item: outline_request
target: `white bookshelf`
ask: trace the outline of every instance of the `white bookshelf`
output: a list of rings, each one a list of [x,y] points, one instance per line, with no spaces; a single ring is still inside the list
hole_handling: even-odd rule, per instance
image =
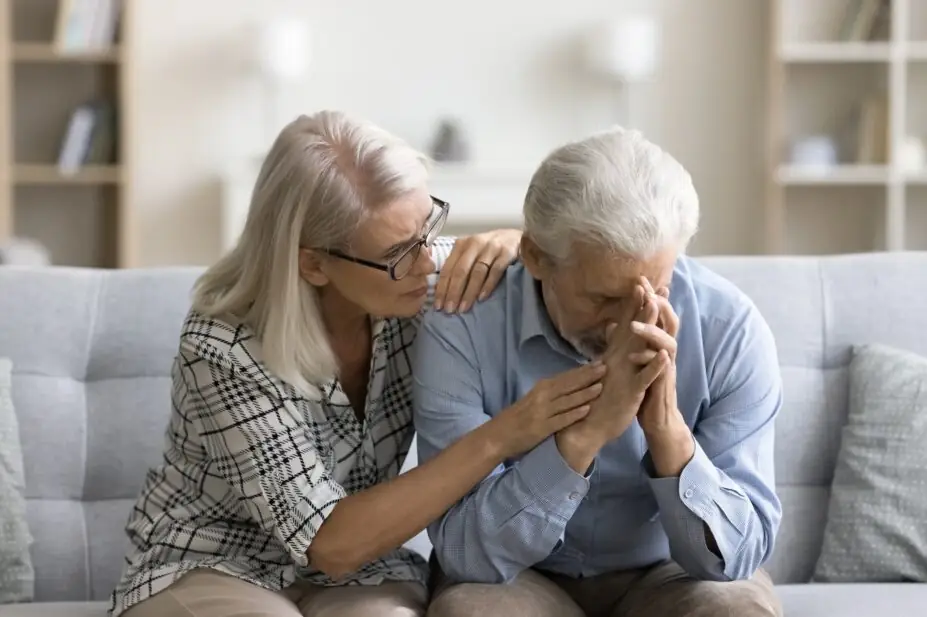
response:
[[[901,145],[910,135],[919,138],[927,147],[927,0],[890,0],[885,29],[868,39],[841,36],[841,26],[849,9],[863,0],[772,0],[767,152],[769,168],[766,201],[766,248],[769,253],[819,253],[927,249],[927,167],[911,169],[901,164]],[[853,145],[848,129],[860,104],[877,96],[884,99],[887,116],[884,123],[886,144],[884,157]],[[800,165],[791,158],[792,145],[804,138],[823,135],[834,139],[840,156],[837,165]]]

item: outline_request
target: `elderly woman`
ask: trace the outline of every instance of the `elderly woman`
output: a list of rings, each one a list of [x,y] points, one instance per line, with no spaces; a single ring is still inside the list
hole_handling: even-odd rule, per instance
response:
[[[599,390],[604,368],[593,364],[541,383],[526,400],[477,428],[428,463],[398,474],[413,438],[410,352],[423,311],[435,294],[445,311],[466,310],[493,288],[518,251],[519,231],[496,231],[456,241],[438,238],[451,206],[428,194],[425,160],[406,144],[377,128],[331,111],[296,119],[277,137],[259,175],[246,225],[236,249],[201,276],[183,327],[173,373],[172,411],[162,463],[151,470],[126,527],[133,546],[122,578],[113,595],[112,614],[132,617],[177,616],[411,616],[424,614],[427,598],[425,561],[402,545],[445,512],[502,461],[529,450],[555,432],[581,419]],[[441,269],[436,292],[430,274]]]

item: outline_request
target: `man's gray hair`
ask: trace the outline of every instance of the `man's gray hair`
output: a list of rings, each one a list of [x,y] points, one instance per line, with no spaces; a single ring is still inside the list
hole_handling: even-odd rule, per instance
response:
[[[574,242],[581,241],[597,244],[632,258],[645,259],[667,248],[683,251],[697,230],[699,215],[699,200],[690,175],[676,159],[646,139],[639,131],[614,127],[560,147],[547,156],[532,177],[524,203],[525,233],[546,253],[558,261],[567,260]]]

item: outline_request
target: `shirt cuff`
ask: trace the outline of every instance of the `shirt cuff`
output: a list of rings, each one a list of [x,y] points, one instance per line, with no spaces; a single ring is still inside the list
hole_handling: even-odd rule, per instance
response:
[[[694,453],[691,459],[683,468],[679,477],[657,477],[650,452],[646,453],[642,461],[642,465],[649,478],[651,486],[660,501],[661,495],[671,501],[685,505],[690,511],[703,520],[708,520],[715,505],[712,495],[717,485],[717,470],[693,436]]]
[[[563,458],[557,446],[555,437],[551,436],[523,457],[515,466],[515,470],[536,500],[544,505],[548,512],[569,520],[589,490],[588,476],[581,475],[572,469]],[[590,476],[595,464],[589,470]]]
[[[713,494],[719,489],[717,469],[693,436],[694,446],[694,455],[682,470],[679,477],[657,477],[650,453],[645,454],[642,464],[649,478],[650,485],[657,501],[668,535],[684,541],[690,559],[699,565],[705,572],[715,576],[723,572],[725,561],[709,549],[706,527],[711,530],[722,555],[731,554],[726,549],[729,544],[725,535],[728,530],[716,524],[719,518],[724,516],[719,512]]]

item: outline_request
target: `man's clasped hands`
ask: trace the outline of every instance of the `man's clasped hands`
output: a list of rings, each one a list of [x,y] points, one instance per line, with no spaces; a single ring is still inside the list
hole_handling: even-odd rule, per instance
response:
[[[521,421],[520,432],[529,448],[537,443],[536,438],[555,432],[558,446],[567,463],[581,474],[586,471],[602,447],[624,434],[636,417],[646,439],[655,474],[659,477],[677,476],[693,456],[694,444],[692,434],[677,407],[676,384],[676,361],[679,320],[669,301],[669,290],[663,286],[654,290],[646,277],[640,277],[633,294],[616,322],[610,324],[606,332],[607,348],[602,357],[595,362],[540,381],[526,396],[511,407],[513,419]]]

